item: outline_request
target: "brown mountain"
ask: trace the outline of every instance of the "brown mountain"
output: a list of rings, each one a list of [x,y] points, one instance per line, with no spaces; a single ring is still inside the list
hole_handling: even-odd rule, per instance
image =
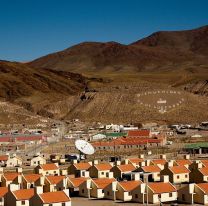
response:
[[[66,71],[73,71],[85,73],[92,71],[101,72],[101,73],[110,71],[114,72],[121,71],[127,72],[144,71],[170,70],[183,67],[184,68],[197,67],[199,66],[207,68],[208,62],[207,56],[208,54],[208,25],[194,30],[178,31],[165,31],[157,32],[145,38],[128,45],[125,45],[114,42],[101,43],[97,42],[87,42],[76,45],[62,51],[44,56],[29,63],[29,65],[38,68],[47,68]]]
[[[46,69],[35,69],[26,65],[19,63],[12,62],[0,61],[0,102],[4,102],[7,101],[16,105],[19,105],[32,112],[39,114],[48,116],[52,116],[45,108],[48,104],[54,103],[67,98],[68,97],[80,94],[84,90],[86,83],[88,80],[84,77],[82,75],[68,72],[57,71]]]

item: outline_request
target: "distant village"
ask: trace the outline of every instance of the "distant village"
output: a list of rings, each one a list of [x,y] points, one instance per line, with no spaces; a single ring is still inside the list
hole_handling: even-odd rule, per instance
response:
[[[0,146],[1,150],[0,159],[0,205],[7,206],[11,206],[15,205],[22,206],[70,206],[73,202],[73,197],[83,197],[89,199],[106,199],[118,202],[134,202],[142,204],[161,204],[165,203],[172,204],[208,204],[208,122],[202,122],[196,125],[184,124],[160,125],[156,123],[133,123],[125,125],[117,124],[103,124],[98,122],[89,124],[84,123],[78,119],[66,122],[46,122],[41,125],[14,125],[10,128],[4,128],[1,124],[0,139]],[[80,152],[75,146],[75,141],[81,139],[90,143],[95,150],[95,153],[91,155],[86,155]]]

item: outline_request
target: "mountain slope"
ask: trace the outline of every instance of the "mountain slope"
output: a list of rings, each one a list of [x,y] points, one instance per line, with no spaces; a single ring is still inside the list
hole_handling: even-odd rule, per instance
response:
[[[42,57],[31,62],[28,64],[37,68],[48,68],[57,70],[72,71],[86,73],[91,71],[102,72],[106,72],[110,71],[114,72],[121,71],[127,72],[132,71],[155,71],[155,69],[160,70],[175,69],[183,67],[197,66],[199,65],[207,67],[208,63],[207,57],[208,51],[207,44],[208,46],[208,25],[194,30],[180,31],[167,31],[154,33],[150,36],[128,45],[125,45],[114,42],[101,43],[97,42],[86,42],[71,47],[65,50]]]

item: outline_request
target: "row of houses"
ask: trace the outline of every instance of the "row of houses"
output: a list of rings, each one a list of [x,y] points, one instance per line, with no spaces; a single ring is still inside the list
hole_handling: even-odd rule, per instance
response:
[[[25,165],[32,166],[36,166],[41,164],[45,164],[46,163],[46,159],[42,156],[40,155],[42,154],[38,153],[31,158],[28,158],[24,163],[23,160],[19,157],[15,155],[17,154],[11,154],[7,153],[4,155],[0,155],[0,166],[3,167],[19,167],[23,165],[23,162]]]

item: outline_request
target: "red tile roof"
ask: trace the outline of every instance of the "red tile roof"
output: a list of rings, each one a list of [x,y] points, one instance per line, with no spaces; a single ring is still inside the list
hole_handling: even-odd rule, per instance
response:
[[[156,165],[152,165],[148,166],[141,167],[141,168],[144,172],[148,172],[157,173],[161,171],[161,169]]]
[[[208,183],[197,183],[199,184],[195,184],[200,188],[201,188],[202,191],[206,194],[208,194]]]
[[[89,178],[84,177],[80,177],[78,178],[69,178],[69,180],[73,185],[76,189],[78,187],[88,179],[91,179]]]
[[[190,173],[190,170],[188,169],[184,166],[172,166],[174,167],[169,167],[170,170],[175,174],[181,174],[186,173]]]
[[[18,177],[19,173],[4,173],[3,175],[7,181],[12,181]]]
[[[23,189],[19,190],[13,191],[13,193],[17,200],[29,200],[32,196],[33,198],[35,191],[34,193],[34,189]]]
[[[155,159],[150,161],[152,162],[152,163],[156,165],[165,165],[166,162],[168,162],[164,159]]]
[[[88,170],[91,166],[88,162],[86,163],[82,162],[84,163],[77,163],[73,165],[75,166],[77,170]]]
[[[133,171],[137,168],[133,165],[131,164],[126,164],[122,165],[120,165],[116,166],[120,169],[121,172],[128,172]]]
[[[58,170],[59,168],[56,164],[52,163],[50,164],[44,164],[39,166],[42,168],[42,169],[47,171],[48,170]]]
[[[138,165],[139,163],[144,161],[144,159],[138,158],[130,158],[128,159],[130,163],[133,163]]]
[[[24,174],[24,177],[27,182],[32,183],[37,181],[42,175],[38,174]]]
[[[6,187],[0,187],[0,198],[4,197],[8,191],[8,188]]]
[[[128,131],[128,135],[126,136],[131,137],[149,137],[150,135],[150,130],[130,130],[132,131]]]
[[[97,168],[98,171],[104,171],[108,170],[109,171],[112,167],[112,165],[108,163],[100,163],[102,164],[97,164],[93,165]]]
[[[130,181],[124,181],[117,183],[120,184],[122,188],[126,191],[128,191],[128,192],[133,190],[137,187],[142,183],[140,180],[136,181],[137,180],[134,180]]]
[[[46,177],[50,184],[55,184],[55,185],[62,181],[62,180],[66,178],[66,176],[46,176]]]
[[[8,155],[1,155],[0,157],[0,161],[7,161],[9,157]]]
[[[154,182],[152,183],[148,183],[148,187],[153,191],[153,193],[159,194],[164,193],[176,192],[177,191],[175,187],[170,183],[158,182]]]
[[[208,176],[208,167],[203,167],[198,170],[205,176]]]
[[[99,189],[103,189],[113,182],[116,181],[114,178],[97,178],[99,179],[94,179],[92,180]]]
[[[176,164],[179,166],[189,165],[193,162],[190,160],[185,159],[181,159],[179,160],[175,160]]]
[[[100,146],[105,147],[103,146],[108,147],[113,147],[119,145],[145,145],[149,143],[161,143],[162,141],[161,139],[153,138],[126,138],[122,137],[124,138],[119,138],[111,141],[95,142],[93,144],[94,147],[102,147]]]
[[[44,193],[39,195],[43,203],[49,203],[47,204],[54,203],[58,203],[67,202],[71,201],[69,197],[66,195],[64,191],[59,191],[55,192],[50,192]]]

